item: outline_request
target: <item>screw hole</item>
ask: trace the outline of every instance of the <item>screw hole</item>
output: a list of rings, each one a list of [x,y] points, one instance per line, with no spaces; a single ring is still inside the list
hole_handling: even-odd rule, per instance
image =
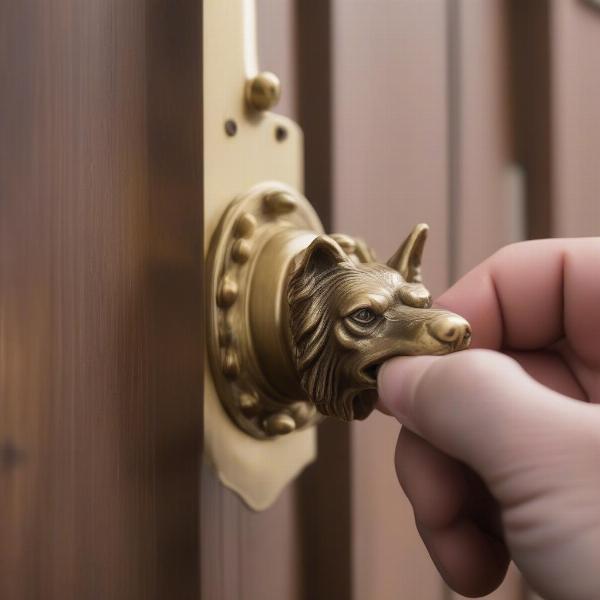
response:
[[[225,123],[225,131],[228,136],[231,137],[235,136],[237,132],[237,125],[236,121],[232,119],[228,119]]]
[[[288,132],[286,128],[282,126],[277,126],[275,132],[275,137],[278,142],[282,142],[286,140],[288,136]]]

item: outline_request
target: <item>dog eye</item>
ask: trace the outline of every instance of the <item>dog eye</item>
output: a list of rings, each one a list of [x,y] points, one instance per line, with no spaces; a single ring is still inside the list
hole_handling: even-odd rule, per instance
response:
[[[369,308],[362,308],[353,313],[350,317],[355,321],[363,325],[371,323],[376,317],[375,313]]]

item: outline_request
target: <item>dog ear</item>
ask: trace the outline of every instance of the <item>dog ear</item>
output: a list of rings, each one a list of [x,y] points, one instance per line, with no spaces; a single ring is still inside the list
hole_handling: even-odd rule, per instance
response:
[[[350,258],[336,241],[326,235],[320,235],[314,239],[312,243],[307,247],[302,256],[296,270],[298,272],[307,272],[316,273],[330,270],[340,264],[353,264]]]
[[[424,245],[426,240],[429,227],[425,224],[419,224],[414,227],[412,231],[394,255],[390,259],[387,263],[387,265],[397,270],[407,282],[414,283],[422,283],[421,270],[421,262]]]

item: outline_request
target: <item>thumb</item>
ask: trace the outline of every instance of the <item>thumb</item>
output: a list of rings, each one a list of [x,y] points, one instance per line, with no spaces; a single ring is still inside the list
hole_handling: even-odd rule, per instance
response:
[[[515,360],[503,354],[478,348],[443,357],[406,357],[394,359],[384,364],[379,372],[378,383],[381,408],[392,414],[404,425],[447,454],[471,466],[489,483],[510,466],[522,461],[523,452],[531,449],[532,435],[535,439],[537,448],[551,448],[566,430],[574,431],[574,420],[585,422],[589,405],[571,399],[547,388],[528,375]]]

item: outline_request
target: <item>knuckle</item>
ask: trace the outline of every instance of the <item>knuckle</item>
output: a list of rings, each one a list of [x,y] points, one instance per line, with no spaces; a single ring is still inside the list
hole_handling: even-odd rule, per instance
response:
[[[516,256],[522,256],[525,251],[533,245],[539,242],[539,240],[530,240],[528,241],[521,241],[508,244],[497,250],[491,257],[491,262],[503,262],[507,259],[510,259]]]

